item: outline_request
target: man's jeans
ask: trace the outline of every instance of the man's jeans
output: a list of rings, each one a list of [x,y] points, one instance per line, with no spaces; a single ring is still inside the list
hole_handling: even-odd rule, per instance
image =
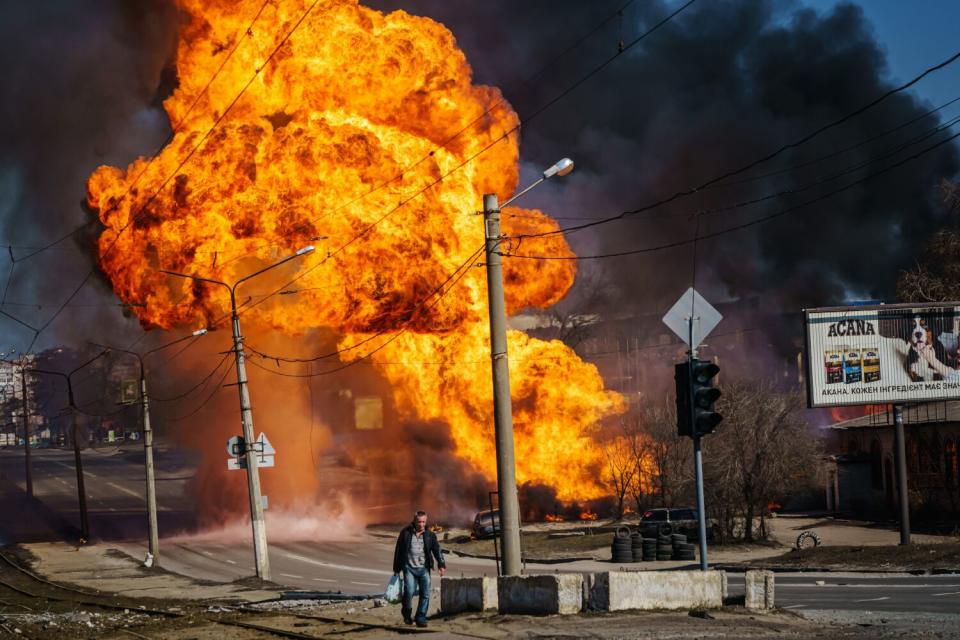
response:
[[[415,588],[419,587],[419,600],[415,620],[426,621],[429,604],[431,584],[430,573],[425,567],[413,568],[408,566],[403,569],[403,578],[402,613],[405,619],[411,617],[412,607],[412,595]]]

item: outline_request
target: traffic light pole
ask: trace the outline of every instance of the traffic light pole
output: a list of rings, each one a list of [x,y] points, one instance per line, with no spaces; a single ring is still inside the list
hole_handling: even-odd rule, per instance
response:
[[[706,521],[701,447],[701,437],[696,427],[696,403],[693,397],[693,379],[694,363],[697,354],[694,346],[693,333],[694,318],[692,313],[688,320],[689,328],[689,343],[691,347],[688,353],[688,364],[690,372],[690,379],[689,392],[691,396],[689,405],[690,407],[694,458],[699,547],[700,559],[700,568],[703,572],[709,569],[706,533]]]

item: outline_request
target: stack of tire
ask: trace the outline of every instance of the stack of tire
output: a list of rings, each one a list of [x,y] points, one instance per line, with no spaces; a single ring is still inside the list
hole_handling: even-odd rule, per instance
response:
[[[696,546],[691,543],[687,543],[687,537],[682,534],[671,534],[672,555],[672,559],[680,561],[695,561],[696,557]]]
[[[657,558],[657,538],[646,538],[640,537],[641,545],[641,550],[642,554],[640,558],[644,561],[655,561]],[[636,561],[637,554],[637,550],[634,546],[634,555]]]
[[[673,555],[673,548],[671,535],[658,535],[656,547],[656,561],[668,561],[672,559]]]
[[[630,563],[634,561],[631,532],[627,527],[619,527],[616,532],[611,546],[612,562],[617,563]]]

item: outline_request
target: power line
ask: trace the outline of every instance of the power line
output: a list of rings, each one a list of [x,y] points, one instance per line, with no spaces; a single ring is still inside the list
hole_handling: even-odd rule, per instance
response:
[[[149,400],[157,402],[171,402],[183,399],[201,387],[205,387],[209,381],[219,370],[232,354],[232,351],[228,351],[215,367],[210,372],[194,385],[182,392],[168,397],[157,397],[149,394]]]
[[[629,216],[655,209],[685,197],[691,196],[728,178],[738,175],[767,162],[788,150],[798,147],[826,132],[862,114],[891,96],[906,90],[927,76],[948,66],[960,58],[960,51],[946,60],[928,68],[908,82],[889,90],[866,104],[824,125],[794,141],[784,144],[772,152],[758,158],[736,169],[728,171],[697,186],[676,192],[669,196],[629,211],[625,211],[613,216],[553,231],[531,234],[522,234],[514,237],[531,238],[570,233],[618,221]]]
[[[527,124],[576,89],[630,49],[658,30],[697,1],[690,0],[620,49],[615,55],[607,59],[562,91],[552,99],[481,149],[404,200],[373,222],[368,225],[318,263],[300,273],[290,281],[250,307],[257,306],[291,285],[331,259],[358,240],[364,237],[395,212],[471,162],[475,159],[519,130],[522,124]],[[341,205],[336,211],[356,201],[356,199],[345,205]],[[392,182],[396,177],[386,183]]]
[[[166,422],[176,422],[184,420],[195,415],[206,406],[207,406],[214,396],[222,387],[224,381],[231,370],[231,367],[226,367],[223,374],[218,381],[216,385],[208,396],[193,410],[186,414],[172,418],[166,418]]]
[[[143,169],[134,179],[124,193],[113,206],[114,210],[130,193],[159,154],[174,138],[180,127],[195,107],[239,47],[242,37],[238,32],[235,46],[230,50],[221,64],[211,76],[205,86],[197,95],[180,121],[173,125],[170,133],[154,153],[145,165]],[[50,243],[37,247],[33,247],[31,253],[18,259],[20,261],[27,260],[52,248],[95,223],[95,219],[82,224]],[[260,8],[243,33],[251,34],[253,26],[270,0],[265,0]]]
[[[751,221],[715,232],[699,235],[700,240],[712,238],[742,230],[771,220],[824,200],[859,185],[919,158],[936,149],[947,144],[960,136],[959,132],[915,154],[857,180],[812,199]],[[500,253],[506,257],[543,260],[585,260],[610,258],[647,253],[683,246],[693,243],[695,239],[688,239],[639,249],[585,256],[553,256],[529,255],[510,253]],[[517,236],[521,238],[530,236]]]
[[[378,352],[397,339],[407,331],[416,319],[416,314],[424,309],[431,297],[438,296],[427,308],[431,308],[440,302],[447,293],[452,290],[468,271],[472,263],[485,247],[482,246],[476,251],[449,276],[443,283],[427,296],[413,312],[414,317],[404,325],[390,337],[375,348],[356,359],[328,370],[314,373],[311,366],[311,372],[306,374],[287,374],[266,368],[251,358],[248,363],[272,374],[286,377],[307,378],[331,374],[355,365]],[[291,362],[308,363],[322,359],[322,357],[303,359],[291,359],[274,356],[257,351],[247,345],[250,350],[265,359],[280,362]],[[387,331],[382,331],[361,342],[367,342],[378,335],[382,335]],[[354,344],[350,349],[357,348]],[[340,350],[339,354],[347,350]]]
[[[113,249],[120,237],[143,213],[167,185],[196,153],[214,131],[232,110],[263,70],[271,61],[320,1],[315,0],[312,3],[266,58],[260,66],[256,67],[255,72],[241,90],[216,119],[212,125],[189,152],[139,209],[117,233],[101,256],[105,255]],[[91,268],[79,284],[49,320],[40,327],[38,334],[43,331],[60,315],[67,305],[79,292],[96,272],[96,268]],[[36,335],[27,350],[31,351],[36,339]]]
[[[919,121],[960,101],[960,96],[952,100],[894,127],[838,150],[776,171],[749,177],[737,181],[720,183],[709,186],[705,190],[717,189],[759,181],[810,166],[821,164],[825,161],[862,147]],[[883,153],[888,154],[894,151],[898,151],[930,137],[931,135],[951,127],[960,122],[960,117],[955,117],[946,123],[925,130],[913,138],[894,147],[886,149]],[[606,220],[606,217],[586,216],[549,216],[555,220]],[[504,217],[528,219],[542,219],[538,217],[504,212]],[[850,168],[852,169],[861,168],[867,165],[872,161],[865,161]],[[789,193],[789,191],[782,191],[778,193]],[[888,156],[884,154],[881,159]]]

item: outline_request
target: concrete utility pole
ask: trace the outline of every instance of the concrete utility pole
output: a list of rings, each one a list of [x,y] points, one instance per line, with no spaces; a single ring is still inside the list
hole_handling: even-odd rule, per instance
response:
[[[520,576],[522,561],[520,533],[519,502],[517,492],[512,413],[512,401],[510,387],[506,332],[506,317],[503,285],[500,219],[500,207],[496,194],[485,194],[483,198],[485,237],[485,260],[487,275],[494,409],[494,418],[500,529],[502,544],[501,576]],[[504,202],[504,208],[541,183],[554,177],[566,176],[574,169],[574,162],[568,158],[563,158],[543,172],[542,177]]]
[[[27,495],[33,498],[33,492],[32,469],[29,424],[28,401],[26,381],[26,373],[23,359],[21,359],[20,367],[21,381],[22,401],[24,440],[25,470],[25,483]]]
[[[160,270],[170,275],[202,282],[220,285],[228,289],[230,296],[233,340],[240,402],[241,418],[245,448],[245,453],[256,571],[259,578],[263,580],[270,580],[271,573],[266,534],[263,501],[259,476],[256,443],[243,347],[243,337],[241,333],[236,301],[236,289],[240,284],[289,261],[314,251],[314,246],[308,246],[299,250],[293,255],[238,280],[232,285],[216,280],[165,270]]]
[[[151,426],[147,388],[145,373],[144,356],[134,351],[91,342],[91,344],[108,350],[128,354],[137,358],[139,369],[138,387],[140,396],[141,416],[143,431],[146,500],[148,517],[148,540],[149,566],[159,566],[159,546],[158,523],[155,477],[153,453],[153,432]],[[201,329],[189,335],[173,341],[146,352],[145,356],[161,350],[188,339],[206,334],[208,329]]]
[[[151,557],[151,566],[158,566],[159,560],[159,545],[158,524],[153,449],[153,434],[150,421],[147,387],[143,369],[143,364],[141,359],[140,364],[140,387],[143,431],[145,462],[146,497],[148,514],[148,551]]]
[[[909,545],[911,533],[910,528],[909,501],[907,471],[905,448],[905,438],[901,405],[893,404],[893,411],[895,426],[895,450],[900,516],[900,545]]]
[[[512,408],[507,351],[505,300],[503,287],[500,227],[500,212],[497,195],[487,194],[483,197],[485,233],[485,257],[487,276],[494,407],[494,418],[500,525],[502,541],[502,576],[516,576],[521,574],[521,550],[519,520],[519,507],[516,480]]]

